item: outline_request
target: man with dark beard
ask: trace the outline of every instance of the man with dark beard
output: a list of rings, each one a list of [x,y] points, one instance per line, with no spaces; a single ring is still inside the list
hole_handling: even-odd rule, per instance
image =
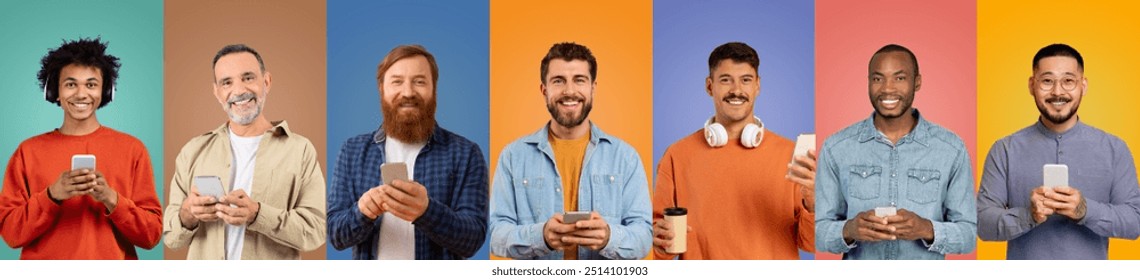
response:
[[[219,50],[214,58],[214,95],[228,116],[229,121],[214,130],[193,138],[183,147],[177,158],[164,220],[163,240],[171,249],[189,246],[188,259],[300,259],[300,252],[313,250],[325,243],[325,181],[317,159],[316,149],[307,138],[290,131],[285,121],[270,122],[262,113],[273,80],[259,53],[247,46],[236,43]],[[204,175],[219,178],[225,193],[220,199],[209,195],[198,182]]]
[[[1036,123],[995,142],[990,150],[985,163],[977,202],[980,239],[1007,241],[1007,259],[1108,259],[1109,238],[1136,239],[1140,234],[1140,193],[1134,161],[1129,149],[1121,139],[1080,121],[1077,112],[1088,85],[1082,57],[1074,48],[1064,44],[1053,44],[1039,50],[1033,60],[1032,76],[1028,80],[1029,90],[1041,115]],[[1043,183],[1044,164],[1065,164],[1068,169],[1068,186],[1048,186]]]
[[[647,255],[651,244],[651,204],[645,171],[636,150],[624,141],[603,132],[588,119],[596,86],[597,62],[587,47],[572,43],[560,43],[552,46],[541,62],[540,87],[552,120],[536,132],[513,142],[502,150],[493,181],[491,220],[492,253],[499,256],[521,259],[637,259]],[[579,212],[569,216],[563,212]]]
[[[826,139],[819,155],[816,189],[816,249],[822,251],[843,254],[843,259],[944,259],[946,254],[961,254],[971,252],[975,247],[976,217],[971,163],[964,142],[954,133],[925,119],[912,104],[922,83],[916,56],[908,48],[890,43],[873,54],[868,67],[868,92],[874,111],[870,117],[841,130]]]
[[[331,179],[332,191],[328,198],[330,243],[339,250],[351,247],[353,259],[462,259],[472,257],[484,242],[487,228],[487,169],[484,157],[476,144],[437,125],[435,118],[438,69],[434,56],[420,45],[402,45],[391,50],[379,64],[377,78],[383,116],[383,123],[378,130],[350,138],[342,147]],[[386,185],[382,179],[382,164],[405,163],[407,168],[406,180],[397,179]]]

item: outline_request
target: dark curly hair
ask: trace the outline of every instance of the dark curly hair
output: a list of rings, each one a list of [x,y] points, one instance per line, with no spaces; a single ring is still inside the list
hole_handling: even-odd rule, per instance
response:
[[[98,38],[93,39],[87,38],[71,41],[64,40],[63,45],[51,51],[41,59],[41,68],[37,76],[41,87],[45,88],[45,99],[53,104],[60,105],[58,98],[59,79],[62,68],[71,65],[94,67],[101,70],[103,84],[102,95],[102,100],[98,108],[102,108],[110,103],[113,98],[112,92],[118,76],[118,71],[120,67],[119,58],[106,54],[107,43]]]
[[[549,49],[547,55],[541,60],[540,79],[544,85],[546,82],[546,78],[549,68],[549,62],[554,59],[561,59],[565,61],[580,60],[586,61],[589,65],[590,79],[596,82],[597,78],[597,62],[591,51],[587,47],[571,42],[556,43]]]

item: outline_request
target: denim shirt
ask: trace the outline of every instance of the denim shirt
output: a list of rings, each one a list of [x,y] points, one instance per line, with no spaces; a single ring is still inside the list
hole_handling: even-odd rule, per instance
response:
[[[943,259],[945,254],[959,254],[971,252],[975,246],[977,215],[975,205],[973,178],[968,153],[961,139],[951,132],[922,118],[915,108],[913,115],[918,120],[914,129],[893,145],[888,138],[876,129],[873,123],[874,116],[844,129],[828,138],[822,148],[816,185],[816,230],[817,250],[844,254],[844,259]],[[924,240],[903,240],[845,243],[842,232],[845,222],[862,212],[884,206],[893,206],[913,212],[932,222],[935,238],[929,245]]]
[[[538,131],[513,142],[502,150],[493,178],[490,225],[492,253],[498,256],[520,259],[563,259],[563,252],[550,249],[543,238],[543,228],[547,220],[564,209],[561,179],[553,159],[554,153],[548,140],[548,124]],[[651,203],[646,175],[640,157],[634,148],[621,140],[604,133],[591,123],[590,141],[586,150],[579,182],[579,211],[597,211],[610,226],[610,238],[603,250],[595,251],[582,246],[578,247],[580,259],[638,259],[647,256],[652,242],[651,223]]]

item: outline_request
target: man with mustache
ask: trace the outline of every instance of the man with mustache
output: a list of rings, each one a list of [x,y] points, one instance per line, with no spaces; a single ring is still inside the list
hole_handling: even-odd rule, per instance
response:
[[[353,259],[463,259],[472,257],[485,242],[487,225],[487,169],[485,160],[477,144],[438,125],[435,118],[439,71],[434,56],[420,45],[401,45],[391,50],[378,65],[377,84],[380,95],[383,122],[377,130],[350,138],[343,144],[331,177],[332,191],[328,199],[330,224],[328,231],[332,245],[339,250],[351,247]],[[387,185],[383,181],[382,164],[406,163],[408,180],[395,179]]]
[[[307,138],[291,131],[285,121],[269,122],[262,112],[272,84],[272,78],[258,52],[246,45],[236,44],[223,47],[214,58],[214,95],[228,116],[228,121],[214,130],[193,138],[184,145],[177,158],[164,220],[164,243],[171,248],[189,247],[188,258],[221,260],[256,259],[300,259],[300,252],[313,250],[325,243],[325,186],[323,174],[317,161],[317,151]],[[195,181],[196,176],[218,176],[226,193],[219,199],[202,193]]]
[[[975,247],[976,217],[970,159],[963,141],[952,132],[926,120],[912,104],[922,82],[916,57],[913,52],[902,46],[891,44],[880,48],[872,57],[869,64],[868,84],[869,98],[875,110],[871,117],[841,130],[826,139],[819,154],[816,201],[816,248],[826,252],[841,253],[845,259],[944,259],[946,254],[970,253]]]
[[[1040,113],[1037,122],[997,141],[992,146],[985,162],[977,203],[980,227],[978,234],[984,240],[1007,241],[1007,259],[1108,259],[1109,238],[1136,239],[1140,234],[1140,192],[1133,158],[1127,145],[1119,138],[1080,121],[1077,111],[1088,87],[1088,80],[1084,75],[1084,60],[1078,51],[1066,44],[1053,44],[1040,49],[1033,58],[1032,73],[1028,80],[1028,89]],[[1044,164],[1065,164],[1068,169],[1068,186],[1046,186],[1043,178]]]
[[[597,61],[587,47],[573,43],[559,43],[552,46],[541,62],[540,89],[552,118],[548,123],[536,132],[510,143],[501,153],[493,180],[491,222],[492,254],[519,259],[637,259],[647,255],[651,244],[650,202],[646,175],[636,150],[624,141],[605,133],[588,119],[597,83]],[[585,212],[583,220],[571,221],[562,213],[576,211]]]
[[[46,101],[60,107],[63,112],[63,123],[58,129],[29,138],[21,143],[9,160],[0,192],[0,234],[9,247],[20,248],[20,259],[139,259],[135,247],[150,249],[158,244],[161,231],[161,207],[156,194],[152,167],[148,152],[142,141],[132,136],[105,126],[98,120],[96,112],[112,102],[120,67],[119,58],[106,53],[107,44],[97,39],[80,39],[65,42],[42,58],[38,79],[43,87]],[[95,155],[95,169],[72,167],[72,156],[80,154]]]
[[[814,252],[814,196],[810,190],[814,185],[812,177],[795,183],[784,178],[795,146],[793,142],[770,131],[764,131],[763,124],[753,113],[755,102],[760,93],[759,56],[753,48],[741,42],[730,42],[714,48],[708,59],[709,73],[705,80],[706,91],[713,101],[715,115],[707,121],[706,126],[669,146],[659,164],[654,195],[654,259],[798,259],[798,249]],[[665,209],[674,206],[687,208],[687,251],[681,254],[670,254],[666,251],[676,240],[672,230],[675,225],[664,219]]]

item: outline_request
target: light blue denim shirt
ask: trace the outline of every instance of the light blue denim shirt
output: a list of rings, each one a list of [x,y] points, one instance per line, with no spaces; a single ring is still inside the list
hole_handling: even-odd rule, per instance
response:
[[[874,116],[844,129],[828,138],[821,149],[816,187],[816,234],[817,250],[842,254],[844,259],[943,259],[945,254],[963,254],[974,250],[977,218],[971,163],[964,143],[956,134],[923,119],[916,108],[913,114],[918,120],[914,129],[893,145],[888,138],[876,129],[873,123]],[[932,222],[935,238],[930,245],[921,240],[904,240],[844,243],[842,231],[848,218],[873,208],[892,205],[912,212]]]
[[[548,124],[538,131],[513,142],[501,152],[492,182],[490,228],[492,253],[498,256],[520,259],[563,259],[562,251],[550,250],[543,238],[543,228],[546,221],[564,209],[561,179],[553,159],[554,153],[548,140]],[[579,259],[638,259],[647,256],[652,242],[651,206],[647,179],[640,157],[634,148],[618,138],[606,134],[591,123],[590,141],[587,147],[579,182],[579,211],[597,211],[610,226],[610,240],[602,250],[596,251],[579,246]]]

